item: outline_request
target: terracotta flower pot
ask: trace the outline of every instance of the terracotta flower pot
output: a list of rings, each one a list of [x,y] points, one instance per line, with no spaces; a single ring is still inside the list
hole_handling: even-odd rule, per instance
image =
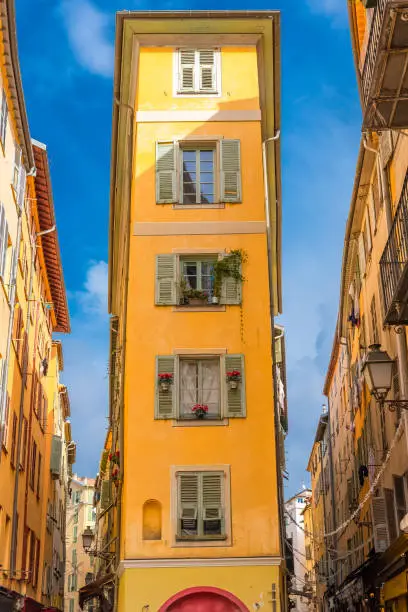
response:
[[[170,387],[170,386],[169,382],[165,381],[161,381],[160,384],[160,390],[163,392],[168,392]]]
[[[230,390],[236,390],[238,387],[238,381],[234,380],[230,380],[229,382],[229,386]]]

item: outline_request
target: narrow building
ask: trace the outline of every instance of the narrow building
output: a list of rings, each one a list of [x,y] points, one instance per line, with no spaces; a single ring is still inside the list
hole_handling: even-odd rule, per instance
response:
[[[1,0],[0,5],[0,484],[0,610],[36,610],[53,607],[62,611],[63,598],[65,503],[69,480],[69,465],[75,458],[75,446],[70,437],[70,428],[65,424],[67,399],[61,396],[60,375],[63,366],[61,343],[53,340],[53,332],[69,333],[69,317],[57,233],[49,169],[48,153],[44,144],[31,140],[25,108],[18,60],[14,4],[13,0]]]
[[[94,507],[94,480],[74,474],[71,481],[66,516],[66,556],[65,589],[64,612],[80,612],[79,597],[79,589],[92,582],[95,577],[95,558],[84,551],[82,534],[88,529],[94,531],[96,511]]]
[[[310,593],[308,571],[306,564],[306,547],[305,538],[304,513],[306,506],[310,504],[311,494],[311,489],[303,489],[295,495],[285,502],[286,543],[289,550],[289,554],[293,561],[293,569],[289,591],[291,601],[295,610],[301,612],[306,612],[310,610],[309,603],[312,598]]]
[[[363,115],[362,134],[345,236],[340,286],[339,314],[324,391],[328,399],[328,416],[333,516],[332,526],[325,526],[323,540],[332,560],[333,582],[327,584],[324,600],[326,609],[347,610],[407,610],[408,498],[408,415],[407,409],[408,391],[407,339],[408,309],[408,144],[406,133],[408,126],[408,102],[406,96],[408,37],[408,3],[391,0],[348,0],[353,50]]]
[[[184,12],[121,12],[117,17],[115,62],[109,272],[109,306],[111,315],[110,419],[112,430],[102,458],[104,469],[98,480],[98,525],[105,525],[95,539],[96,554],[106,551],[94,588],[121,611],[137,609],[151,612],[189,609],[235,611],[287,609],[283,547],[284,536],[282,486],[283,444],[287,419],[284,391],[285,371],[284,350],[275,350],[273,338],[283,336],[283,330],[275,330],[274,317],[281,310],[280,267],[280,107],[279,12],[270,11],[188,11]],[[81,592],[82,601],[93,594],[91,584]]]

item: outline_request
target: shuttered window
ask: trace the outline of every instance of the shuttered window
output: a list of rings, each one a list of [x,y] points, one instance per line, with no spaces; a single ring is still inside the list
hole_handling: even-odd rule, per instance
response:
[[[4,206],[0,202],[0,277],[3,279],[6,271],[6,263],[8,243],[8,225],[6,217],[5,210]]]
[[[15,154],[13,176],[13,187],[15,191],[17,202],[20,209],[22,209],[24,203],[24,199],[26,182],[26,172],[22,160],[22,155],[21,148],[17,145],[15,145]]]
[[[193,408],[199,404],[207,408],[206,419],[215,419],[220,418],[221,414],[220,387],[220,358],[192,359],[183,359],[180,359],[180,392],[179,419],[198,419]]]
[[[378,322],[377,315],[375,296],[373,296],[371,302],[370,307],[371,325],[372,335],[371,333],[372,344],[376,344],[380,343],[379,336]]]
[[[155,277],[155,304],[160,306],[173,305],[188,305],[201,306],[210,304],[235,305],[241,304],[242,298],[242,280],[223,274],[220,288],[215,286],[214,264],[218,255],[186,256],[180,257],[174,254],[162,254],[156,256]]]
[[[360,275],[360,280],[364,277],[365,273],[366,265],[366,255],[365,244],[364,240],[363,233],[359,233],[358,244],[358,260]]]
[[[7,126],[8,110],[6,94],[3,88],[2,93],[0,111],[0,141],[4,149],[5,144],[6,130]]]
[[[218,74],[219,56],[219,52],[214,49],[178,49],[178,61],[177,90],[179,94],[211,94],[218,93],[220,79]]]
[[[240,203],[242,199],[241,174],[241,152],[240,141],[236,139],[222,139],[204,144],[202,142],[192,143],[173,141],[157,141],[156,146],[156,200],[157,204],[177,203],[187,205],[199,206],[212,205],[218,202]]]
[[[181,202],[184,204],[213,204],[215,201],[215,148],[208,148],[201,147],[197,148],[181,148]]]
[[[224,356],[206,356],[188,357],[170,355],[157,356],[155,376],[156,381],[155,406],[155,419],[162,419],[178,418],[182,420],[189,419],[199,420],[205,424],[206,420],[225,418],[242,418],[246,416],[244,355],[238,354],[229,354]],[[206,406],[205,414],[201,420],[198,416],[197,409],[193,410],[196,404]],[[229,374],[235,372],[235,380],[231,382]]]
[[[389,547],[389,536],[387,520],[386,505],[386,501],[384,496],[380,490],[380,494],[373,496],[371,505],[372,513],[372,521],[374,533],[374,543],[376,552],[383,552]]]
[[[62,441],[61,436],[53,435],[52,440],[51,452],[50,467],[51,474],[53,478],[60,478],[61,472],[62,445]]]
[[[176,539],[181,540],[214,540],[226,538],[225,530],[224,489],[225,472],[207,471],[205,472],[178,472],[177,477],[177,530]]]

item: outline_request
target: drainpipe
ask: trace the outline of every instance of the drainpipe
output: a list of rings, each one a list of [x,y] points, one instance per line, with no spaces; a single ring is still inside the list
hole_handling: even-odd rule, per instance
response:
[[[273,389],[273,402],[275,433],[275,454],[277,481],[278,505],[279,527],[279,532],[281,553],[284,558],[285,552],[285,538],[283,514],[284,503],[283,486],[281,471],[281,463],[279,437],[280,425],[277,400],[278,393],[277,386],[277,368],[275,350],[275,334],[274,311],[274,294],[272,280],[272,258],[271,235],[268,177],[267,158],[267,143],[280,139],[280,130],[278,130],[274,136],[266,139],[262,142],[263,176],[264,184],[265,217],[266,221],[267,254],[268,262],[269,305],[269,309],[271,332],[271,347],[272,367]],[[287,590],[285,587],[283,603],[284,612],[287,610]],[[283,583],[286,585],[286,575]]]
[[[407,342],[405,330],[405,326],[395,326],[394,329],[396,333],[396,349],[398,361],[398,373],[400,385],[401,400],[406,400],[408,397],[408,370],[407,347]],[[363,144],[366,149],[376,153],[379,173],[381,178],[382,191],[386,216],[387,235],[389,237],[393,223],[390,191],[387,171],[384,167],[382,159],[381,150],[376,150],[369,147],[364,138]],[[404,411],[404,420],[406,443],[408,450],[408,411]]]

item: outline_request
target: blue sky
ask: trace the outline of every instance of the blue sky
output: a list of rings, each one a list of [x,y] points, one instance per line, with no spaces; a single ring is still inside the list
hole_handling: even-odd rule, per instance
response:
[[[58,227],[72,322],[72,335],[64,339],[65,367],[64,380],[70,387],[73,434],[79,444],[76,469],[82,475],[95,475],[107,424],[108,320],[106,313],[108,212],[114,18],[114,11],[125,9],[249,9],[244,1],[178,2],[159,0],[153,6],[145,1],[128,0],[128,5],[112,0],[16,0],[19,49],[24,89],[32,137],[47,144],[49,156]],[[287,440],[287,463],[291,478],[285,489],[289,495],[307,479],[305,469],[323,399],[321,390],[330,352],[337,311],[339,278],[345,222],[350,199],[360,132],[360,111],[352,59],[345,0],[279,0],[267,5],[260,0],[255,8],[281,9],[282,13],[282,123],[284,316],[280,320],[287,326],[287,355],[290,435]]]

